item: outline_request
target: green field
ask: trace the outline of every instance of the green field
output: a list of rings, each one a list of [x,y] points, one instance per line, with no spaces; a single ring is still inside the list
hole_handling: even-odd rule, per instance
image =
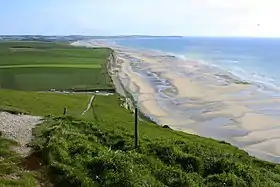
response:
[[[26,92],[22,91],[4,90],[0,90],[0,111],[9,108],[11,108],[17,111],[22,111],[22,113],[26,113],[31,115],[44,116],[50,115],[55,116],[59,116],[63,114],[64,107],[67,107],[68,111],[68,114],[77,117],[79,117],[86,108],[91,97],[91,95],[85,94],[62,94],[48,93]]]
[[[51,67],[56,68],[101,68],[102,66],[98,64],[67,64],[28,64],[26,65],[4,65],[0,67],[1,69],[5,69],[20,68],[46,68],[44,67],[53,68]]]
[[[23,90],[29,90],[34,91],[49,90],[53,88],[60,90],[75,88],[87,89],[112,88],[110,83],[110,79],[105,73],[105,75],[97,68],[63,68],[51,67],[37,68],[18,68],[0,69],[0,78],[1,88]]]
[[[21,90],[44,91],[52,89],[56,89],[60,90],[77,88],[82,89],[112,89],[112,85],[106,69],[107,59],[111,53],[111,49],[104,48],[92,49],[88,48],[74,47],[67,44],[59,43],[37,42],[0,42],[0,88]]]

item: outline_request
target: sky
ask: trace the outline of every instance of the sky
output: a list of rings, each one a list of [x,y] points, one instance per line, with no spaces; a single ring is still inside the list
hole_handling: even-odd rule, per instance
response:
[[[280,0],[2,0],[0,3],[0,35],[30,34],[51,35],[136,35],[160,35],[201,36],[241,36],[264,37],[280,37]]]

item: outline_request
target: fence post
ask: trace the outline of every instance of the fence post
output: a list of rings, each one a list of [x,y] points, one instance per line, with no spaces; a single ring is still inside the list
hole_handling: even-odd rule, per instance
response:
[[[67,113],[67,107],[64,107],[63,115],[66,115]]]
[[[135,109],[135,148],[138,148],[139,146],[139,134],[138,119],[138,109],[136,104]]]

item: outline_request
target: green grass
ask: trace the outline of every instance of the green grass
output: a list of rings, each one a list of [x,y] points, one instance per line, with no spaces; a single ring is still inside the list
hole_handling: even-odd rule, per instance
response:
[[[47,166],[55,177],[51,179],[56,186],[88,186],[174,186],[183,187],[188,186],[192,187],[205,186],[217,187],[224,186],[228,187],[233,186],[237,187],[258,186],[275,187],[280,185],[280,169],[279,165],[259,160],[250,156],[246,152],[235,147],[223,142],[162,128],[151,123],[140,121],[140,148],[134,149],[133,141],[133,117],[130,112],[120,107],[120,99],[116,96],[97,96],[93,106],[93,110],[87,112],[93,116],[95,120],[81,120],[71,117],[66,117],[50,118],[42,125],[38,127],[35,131],[36,138],[33,143],[34,149],[38,151]]]
[[[25,114],[45,116],[58,116],[62,115],[64,107],[67,107],[69,115],[75,116],[78,118],[91,119],[93,115],[87,114],[81,117],[81,113],[85,110],[90,99],[91,95],[81,94],[62,94],[48,93],[28,92],[8,90],[0,90],[0,112],[3,111],[15,114],[23,113]],[[36,172],[27,172],[21,165],[23,159],[18,154],[11,150],[12,147],[18,145],[14,142],[3,138],[0,134],[0,187],[36,187],[38,183],[38,180],[41,180],[40,173]]]
[[[0,66],[0,69],[5,69],[10,68],[8,69],[17,68],[42,68],[46,67],[50,68],[54,67],[55,68],[101,68],[101,65],[97,64],[24,64],[20,65],[8,65]]]
[[[22,161],[22,160],[20,156],[18,154],[11,150],[12,147],[17,145],[16,143],[10,140],[8,140],[4,138],[0,135],[0,186],[3,187],[37,187],[37,184],[35,179],[36,177],[34,173],[32,172],[28,172],[18,165],[20,165]]]
[[[81,94],[62,94],[48,93],[28,92],[8,90],[0,90],[0,109],[4,110],[8,108],[11,110],[17,110],[22,111],[31,115],[47,116],[48,115],[58,116],[63,114],[64,107],[67,107],[69,116],[70,115],[79,117],[86,108],[90,99],[91,95]]]
[[[0,69],[0,83],[2,88],[10,89],[27,90],[33,91],[42,90],[49,90],[53,88],[58,90],[62,90],[74,88],[90,89],[110,89],[112,88],[108,74],[103,74],[99,68],[92,68],[94,69],[86,68],[64,68],[46,67],[44,68],[22,68]]]
[[[0,61],[0,65],[10,65],[35,64],[47,64],[51,63],[54,64],[58,63],[75,64],[83,64],[87,63],[92,64],[101,64],[106,63],[107,58],[111,50],[106,48],[98,48],[92,49],[90,48],[76,47],[61,43],[45,42],[0,42],[0,55],[1,59]],[[12,50],[15,48],[29,48],[35,50]]]
[[[117,96],[96,96],[92,107],[82,119],[80,115],[86,107],[90,97],[89,95],[68,95],[49,93],[25,92],[6,90],[0,90],[0,106],[10,107],[28,112],[33,115],[40,115],[45,116],[50,114],[57,117],[48,117],[44,124],[37,127],[34,132],[35,138],[32,144],[34,149],[40,156],[48,170],[50,178],[54,185],[63,187],[80,186],[176,186],[188,186],[192,187],[201,186],[234,186],[239,187],[246,186],[280,186],[280,169],[278,165],[256,159],[238,148],[223,142],[162,128],[152,123],[140,120],[140,148],[134,149],[133,141],[133,115],[128,111],[120,107],[121,99]],[[66,104],[70,113],[73,117],[59,117]]]
[[[69,89],[78,87],[85,89],[89,88],[94,89],[112,89],[112,84],[110,78],[107,73],[106,66],[111,50],[107,48],[97,48],[93,49],[89,48],[76,47],[61,43],[37,42],[0,42],[0,88],[37,91],[45,91],[53,88],[58,89]]]

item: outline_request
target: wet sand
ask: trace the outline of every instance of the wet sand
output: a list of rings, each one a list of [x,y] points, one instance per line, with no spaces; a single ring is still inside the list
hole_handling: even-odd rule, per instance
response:
[[[249,84],[239,81],[227,72],[223,72],[212,67],[192,61],[181,60],[168,55],[155,52],[144,51],[128,49],[116,46],[109,46],[114,49],[119,63],[120,68],[116,70],[118,79],[122,82],[123,85],[138,101],[139,106],[142,111],[156,121],[160,125],[168,125],[173,129],[226,141],[247,151],[251,154],[259,158],[275,162],[280,162],[280,99],[276,96],[272,98],[265,94],[258,91],[258,87],[254,85]]]

